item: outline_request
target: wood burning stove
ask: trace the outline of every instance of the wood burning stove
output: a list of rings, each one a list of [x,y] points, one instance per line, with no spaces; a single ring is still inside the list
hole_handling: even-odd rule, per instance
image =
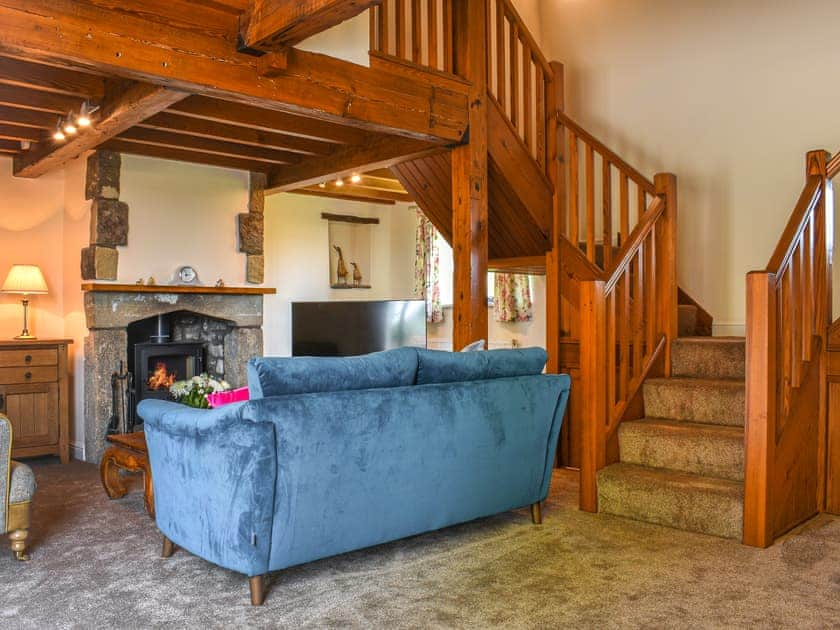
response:
[[[185,380],[201,374],[204,370],[204,343],[168,343],[148,342],[136,344],[134,348],[134,379],[137,402],[150,398],[169,400],[169,387],[176,381]]]

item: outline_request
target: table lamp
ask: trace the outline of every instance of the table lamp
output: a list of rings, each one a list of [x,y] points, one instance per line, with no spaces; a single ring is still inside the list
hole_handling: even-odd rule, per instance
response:
[[[33,340],[37,338],[30,334],[28,328],[28,310],[29,300],[28,295],[48,294],[48,288],[44,277],[39,267],[35,265],[13,265],[10,270],[0,291],[4,293],[23,294],[21,301],[24,309],[24,321],[22,333],[14,339],[27,340]]]

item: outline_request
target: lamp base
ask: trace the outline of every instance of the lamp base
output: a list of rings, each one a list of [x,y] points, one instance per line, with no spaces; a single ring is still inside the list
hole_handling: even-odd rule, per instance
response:
[[[19,340],[37,340],[37,337],[33,335],[27,334],[20,334],[22,335],[15,336],[14,339]]]

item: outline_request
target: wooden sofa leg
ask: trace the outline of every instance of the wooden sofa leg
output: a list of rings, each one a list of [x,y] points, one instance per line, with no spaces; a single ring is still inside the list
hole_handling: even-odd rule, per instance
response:
[[[175,544],[165,536],[163,538],[163,543],[161,555],[164,558],[168,558],[172,556],[175,550]]]
[[[542,524],[541,502],[536,502],[531,505],[531,510],[532,522],[535,524]]]
[[[28,530],[24,529],[19,529],[11,532],[9,535],[11,542],[11,548],[14,553],[17,560],[22,561],[27,561],[30,559],[29,555],[25,553],[26,545],[26,540],[28,536]]]
[[[257,575],[249,578],[250,593],[252,606],[260,606],[263,604],[265,595],[264,582],[264,575]]]

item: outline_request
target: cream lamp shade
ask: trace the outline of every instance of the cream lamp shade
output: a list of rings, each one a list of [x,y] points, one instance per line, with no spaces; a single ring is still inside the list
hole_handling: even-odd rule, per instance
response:
[[[22,340],[35,340],[34,336],[30,334],[28,327],[28,317],[29,295],[48,294],[48,288],[44,277],[39,267],[35,265],[13,265],[9,272],[3,285],[0,289],[3,293],[23,294],[21,302],[23,306],[24,318],[22,334],[14,338]]]
[[[5,293],[13,293],[26,295],[41,294],[48,294],[48,288],[44,277],[39,267],[35,265],[13,265],[8,274],[2,287],[1,291]]]

